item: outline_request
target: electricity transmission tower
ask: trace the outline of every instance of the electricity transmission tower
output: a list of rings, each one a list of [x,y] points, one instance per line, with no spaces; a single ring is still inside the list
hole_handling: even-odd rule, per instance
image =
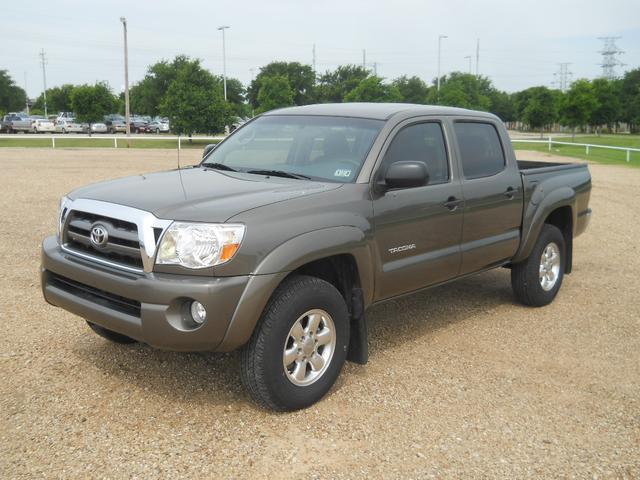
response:
[[[555,79],[553,83],[561,92],[566,92],[570,83],[570,78],[572,74],[568,69],[569,64],[571,63],[566,62],[562,63],[559,63],[559,71],[554,74]]]
[[[616,42],[620,37],[608,36],[610,37],[600,37],[598,38],[604,42],[604,47],[600,52],[602,55],[602,63],[600,64],[602,68],[602,77],[603,77],[609,80],[613,80],[617,77],[615,67],[625,65],[618,58],[618,56],[625,52],[617,47]]]

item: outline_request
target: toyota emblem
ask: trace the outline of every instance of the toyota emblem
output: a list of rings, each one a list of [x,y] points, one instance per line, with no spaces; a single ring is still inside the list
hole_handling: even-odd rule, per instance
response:
[[[102,248],[107,244],[108,240],[108,233],[107,228],[101,224],[97,224],[92,227],[90,234],[90,238],[92,245],[98,248]]]

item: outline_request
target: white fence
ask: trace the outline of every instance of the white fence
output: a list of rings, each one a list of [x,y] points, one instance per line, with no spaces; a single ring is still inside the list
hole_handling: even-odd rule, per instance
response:
[[[520,139],[512,139],[512,143],[523,143],[548,144],[548,150],[551,151],[553,145],[564,145],[578,147],[584,147],[586,156],[590,154],[590,150],[596,148],[622,151],[626,151],[626,161],[630,163],[630,156],[631,152],[640,152],[640,149],[636,148],[610,146],[595,144],[588,144],[558,141],[551,139],[553,138],[549,136],[547,140],[542,139],[538,140]]]
[[[124,135],[111,135],[95,134],[91,135],[83,134],[60,134],[46,135],[8,134],[2,134],[0,137],[0,147],[2,144],[1,139],[40,140],[51,140],[51,148],[56,148],[56,140],[73,140],[77,139],[106,140],[112,140],[114,149],[121,145],[125,145],[130,141],[134,142],[137,140],[177,140],[177,148],[182,149],[182,142],[192,140],[203,140],[220,141],[226,137],[222,136],[194,136],[190,137],[161,135],[134,135],[128,137]]]

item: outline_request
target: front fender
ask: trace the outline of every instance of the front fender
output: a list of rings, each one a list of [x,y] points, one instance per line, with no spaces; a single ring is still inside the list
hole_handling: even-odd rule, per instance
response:
[[[544,196],[543,190],[544,185],[540,185],[535,190],[524,212],[523,219],[523,224],[522,239],[520,247],[513,259],[513,263],[521,261],[525,259],[530,255],[539,236],[545,221],[551,212],[561,207],[570,206],[572,213],[573,225],[576,225],[576,216],[575,205],[576,193],[573,188],[566,186],[556,188]]]
[[[308,263],[335,255],[348,254],[353,256],[357,265],[365,306],[371,303],[373,292],[373,267],[372,258],[364,232],[355,227],[341,226],[308,232],[288,240],[271,251],[256,268],[239,301],[222,343],[217,347],[218,351],[229,351],[239,347],[248,341],[266,305],[276,288],[289,273]]]

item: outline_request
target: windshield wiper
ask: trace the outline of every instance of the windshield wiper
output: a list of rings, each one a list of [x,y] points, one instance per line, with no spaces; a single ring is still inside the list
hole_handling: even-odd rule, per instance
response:
[[[305,175],[289,172],[281,170],[261,170],[258,169],[254,170],[249,170],[245,173],[270,176],[274,176],[286,178],[301,179],[309,180],[312,178]]]
[[[237,172],[237,170],[227,165],[221,163],[217,163],[211,162],[213,163],[203,163],[202,165],[207,168],[210,168],[218,170],[228,171]]]

